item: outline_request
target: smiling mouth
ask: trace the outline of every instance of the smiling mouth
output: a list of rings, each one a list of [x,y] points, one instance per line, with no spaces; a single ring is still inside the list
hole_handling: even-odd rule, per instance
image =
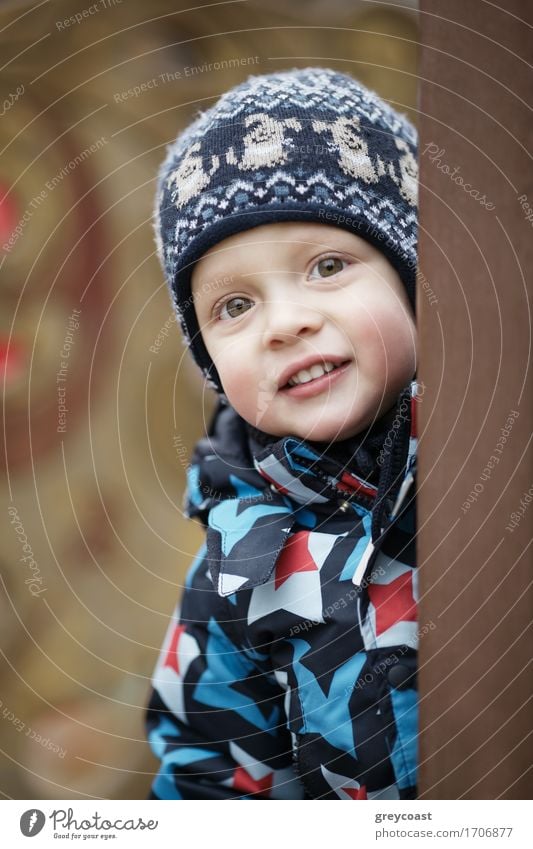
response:
[[[320,374],[315,377],[311,377],[310,380],[302,380],[297,382],[293,382],[296,375],[290,378],[285,385],[280,388],[283,389],[290,389],[295,386],[306,386],[310,383],[314,383],[315,380],[319,380],[332,372],[346,365],[350,361],[345,359],[342,363],[338,363],[335,365],[334,363],[330,363],[330,368],[328,368]]]
[[[316,364],[307,369],[302,369],[290,378],[290,380],[279,391],[289,394],[302,395],[314,394],[315,390],[320,391],[338,378],[346,369],[350,365],[350,360],[346,360],[336,364],[327,361],[322,365]]]

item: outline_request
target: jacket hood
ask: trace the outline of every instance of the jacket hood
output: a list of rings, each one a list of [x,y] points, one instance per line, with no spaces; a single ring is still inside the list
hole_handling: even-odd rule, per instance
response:
[[[377,539],[389,522],[399,490],[407,475],[413,472],[416,449],[414,404],[417,394],[417,384],[414,380],[401,394],[395,407],[369,428],[351,439],[331,444],[307,441],[295,436],[278,437],[269,435],[248,424],[231,407],[220,401],[211,421],[207,435],[196,444],[187,474],[188,486],[184,501],[185,515],[199,519],[208,528],[207,543],[220,594],[227,595],[243,586],[254,586],[267,580],[295,521],[313,527],[319,519],[340,510],[344,512],[353,504],[355,510],[372,514],[372,539]],[[236,575],[236,563],[246,564],[246,575]]]

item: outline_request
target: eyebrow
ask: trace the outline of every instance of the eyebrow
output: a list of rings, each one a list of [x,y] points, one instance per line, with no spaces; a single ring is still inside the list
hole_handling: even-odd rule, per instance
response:
[[[349,232],[336,227],[336,231],[331,238],[322,240],[302,235],[278,243],[278,244],[289,245],[294,249],[292,255],[296,258],[311,248],[318,248],[322,250],[335,250],[356,257],[362,253],[364,246],[354,245],[340,247],[340,243],[348,240],[342,236],[349,235]],[[246,273],[230,274],[226,273],[203,279],[199,282],[196,288],[196,293],[206,295],[233,285],[237,278],[246,277],[258,272],[251,271]],[[268,244],[267,241],[258,240],[257,244]],[[225,252],[231,253],[231,248],[226,248]]]

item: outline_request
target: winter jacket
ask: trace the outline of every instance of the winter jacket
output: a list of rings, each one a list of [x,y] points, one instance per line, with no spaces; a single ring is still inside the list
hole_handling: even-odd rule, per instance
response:
[[[368,451],[361,439],[347,443],[356,449],[347,468],[338,450],[319,451],[316,444],[293,437],[267,437],[248,425],[229,407],[219,406],[208,435],[197,444],[188,473],[187,514],[202,520],[207,538],[188,574],[182,598],[169,627],[153,677],[147,713],[148,740],[161,766],[153,783],[150,799],[408,799],[416,797],[417,735],[416,652],[417,648],[414,473],[416,450],[415,419],[416,382],[411,383],[386,421]]]

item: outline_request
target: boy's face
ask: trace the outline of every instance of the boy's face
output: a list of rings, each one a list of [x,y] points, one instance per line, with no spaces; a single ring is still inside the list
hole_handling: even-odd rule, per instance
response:
[[[400,392],[413,377],[416,369],[416,331],[413,313],[399,275],[382,253],[357,235],[334,226],[312,223],[288,222],[263,225],[227,238],[205,253],[195,266],[192,278],[192,291],[199,324],[205,345],[214,363],[229,402],[243,419],[265,432],[279,436],[292,435],[315,441],[336,441],[356,435],[391,408]]]

